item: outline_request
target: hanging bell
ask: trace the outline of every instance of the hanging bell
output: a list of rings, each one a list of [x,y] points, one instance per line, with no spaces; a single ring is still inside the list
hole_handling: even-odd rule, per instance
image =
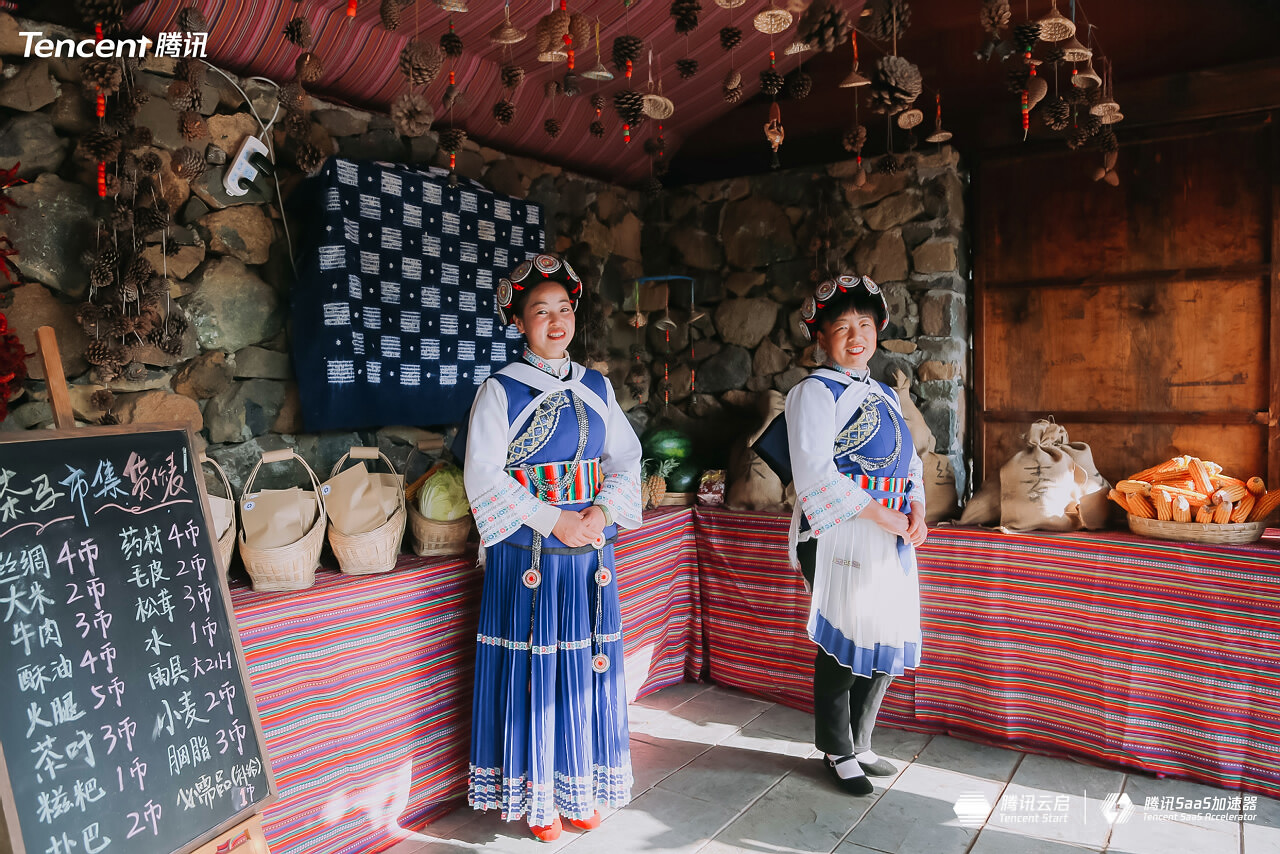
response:
[[[1072,82],[1075,87],[1088,90],[1096,88],[1102,84],[1102,80],[1093,67],[1091,57],[1087,62],[1086,68],[1072,75]]]
[[[842,88],[851,88],[869,85],[870,80],[859,72],[856,63],[851,71],[838,85]]]
[[[512,25],[508,7],[504,17],[504,21],[497,26],[491,31],[489,37],[492,44],[503,46],[511,45],[522,42],[528,35]]]
[[[1059,46],[1063,52],[1063,60],[1069,62],[1082,62],[1088,60],[1092,55],[1092,50],[1084,45],[1074,36],[1072,36]]]
[[[468,5],[466,0],[436,0],[436,4],[444,11],[452,13],[464,13],[469,11]]]
[[[1119,113],[1121,108],[1119,104],[1113,99],[1109,98],[1094,105],[1090,109],[1090,113],[1101,118],[1113,113]]]
[[[580,76],[588,80],[604,82],[610,81],[614,79],[614,75],[603,63],[598,57],[597,65],[592,69],[582,72]]]
[[[677,325],[671,316],[669,307],[667,307],[662,317],[653,324],[655,328],[665,331],[671,331],[676,329]]]
[[[1039,38],[1046,42],[1058,42],[1073,37],[1076,32],[1076,25],[1068,18],[1062,15],[1057,8],[1056,0],[1052,0],[1051,11],[1037,22],[1040,27]]]

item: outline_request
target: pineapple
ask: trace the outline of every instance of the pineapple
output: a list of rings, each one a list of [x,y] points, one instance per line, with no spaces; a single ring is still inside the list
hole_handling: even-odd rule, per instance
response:
[[[666,477],[678,466],[679,461],[674,459],[647,459],[642,462],[642,497],[644,509],[649,509],[659,506],[665,498],[667,491]]]

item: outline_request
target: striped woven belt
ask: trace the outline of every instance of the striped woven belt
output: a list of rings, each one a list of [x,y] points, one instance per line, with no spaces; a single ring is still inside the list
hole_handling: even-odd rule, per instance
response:
[[[571,479],[569,470],[573,469],[572,461],[539,464],[506,469],[507,473],[541,500],[554,504],[566,504],[590,502],[595,498],[603,482],[603,472],[598,458],[581,460]]]
[[[855,474],[847,475],[854,483],[865,491],[877,502],[891,509],[902,511],[907,505],[911,486],[909,478],[881,478]]]

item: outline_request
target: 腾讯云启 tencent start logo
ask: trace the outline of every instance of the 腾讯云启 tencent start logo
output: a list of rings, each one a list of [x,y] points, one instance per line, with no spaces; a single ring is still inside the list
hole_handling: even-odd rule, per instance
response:
[[[25,39],[24,57],[52,58],[56,57],[105,58],[144,57],[149,54],[156,57],[180,58],[191,57],[204,58],[207,42],[207,33],[162,32],[154,39],[144,36],[129,38],[50,38],[40,31],[23,31],[18,34]]]

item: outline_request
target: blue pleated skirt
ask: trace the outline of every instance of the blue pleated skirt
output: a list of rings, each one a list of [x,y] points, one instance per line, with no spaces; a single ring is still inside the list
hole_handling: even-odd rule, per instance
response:
[[[600,804],[619,808],[629,802],[632,783],[619,601],[612,545],[606,546],[603,556],[611,578],[604,588],[596,584],[597,554],[541,556],[542,582],[534,591],[521,582],[531,563],[531,551],[502,543],[488,549],[478,637],[468,801],[475,809],[500,809],[503,820],[526,819],[531,825],[549,825],[557,815],[586,820]],[[593,652],[604,652],[611,663],[601,675],[592,669]],[[591,638],[599,602],[599,648],[593,651]]]

